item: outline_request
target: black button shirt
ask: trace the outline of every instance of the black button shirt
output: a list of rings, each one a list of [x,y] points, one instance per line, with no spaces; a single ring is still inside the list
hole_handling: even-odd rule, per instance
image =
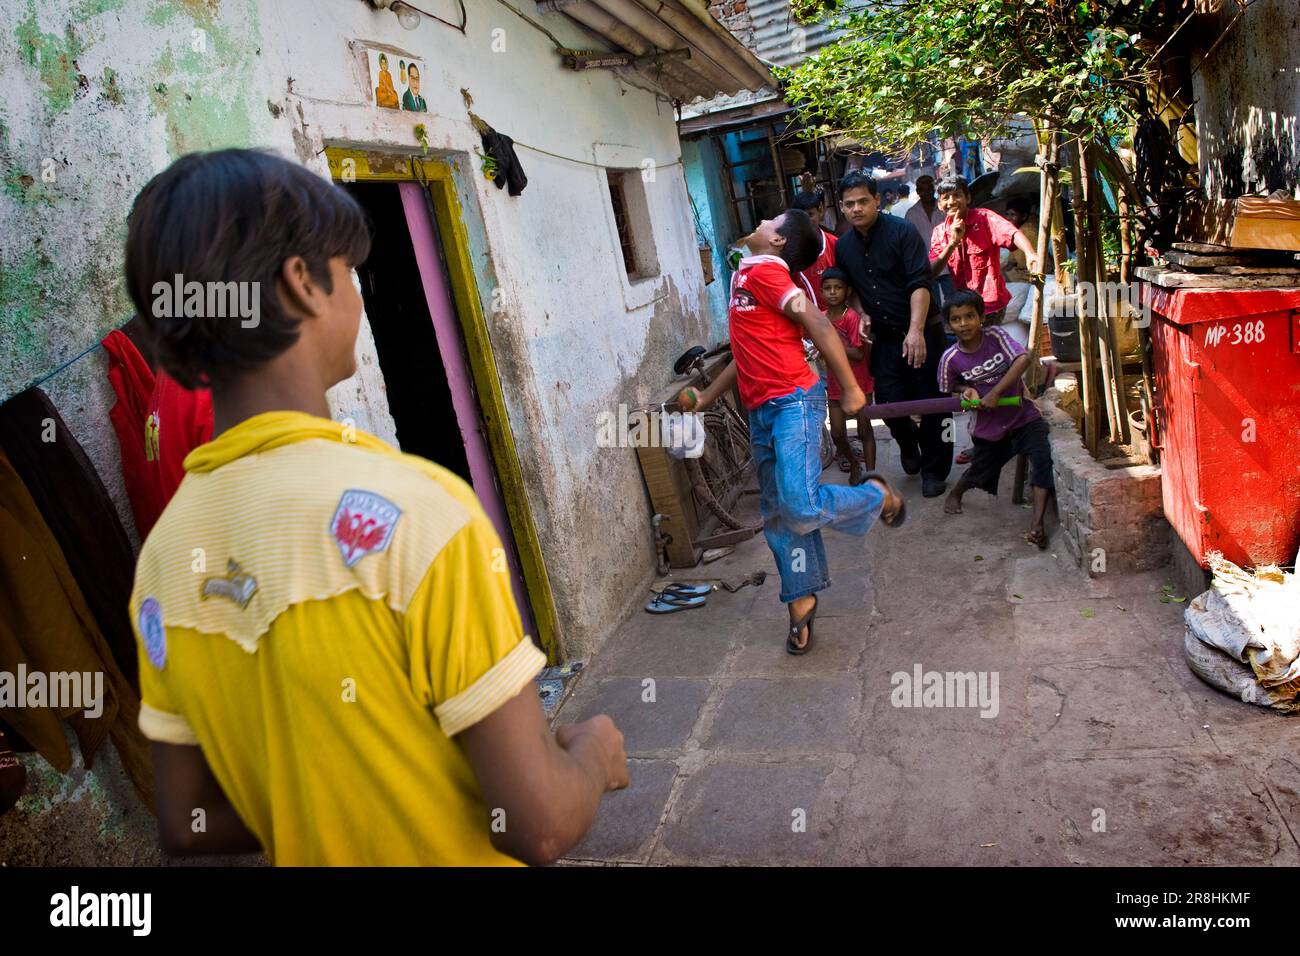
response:
[[[873,324],[889,329],[906,329],[910,323],[912,292],[920,287],[930,290],[931,297],[927,322],[937,321],[939,315],[928,252],[915,226],[901,218],[881,212],[865,237],[854,228],[839,238],[835,247],[836,265],[848,275],[850,283],[863,308],[870,316]]]

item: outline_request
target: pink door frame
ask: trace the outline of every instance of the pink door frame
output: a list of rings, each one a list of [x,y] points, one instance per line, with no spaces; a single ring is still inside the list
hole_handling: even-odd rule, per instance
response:
[[[517,556],[509,520],[496,478],[480,415],[469,365],[463,349],[463,338],[439,254],[435,228],[430,214],[428,193],[416,182],[400,182],[398,186],[429,312],[435,328],[435,333],[470,471],[472,487],[502,541],[508,559],[514,596],[522,618],[525,633],[535,638],[537,633]]]

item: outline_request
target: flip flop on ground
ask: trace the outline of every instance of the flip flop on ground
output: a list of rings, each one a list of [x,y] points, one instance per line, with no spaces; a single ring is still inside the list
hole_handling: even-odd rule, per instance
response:
[[[673,582],[663,586],[660,592],[673,596],[687,598],[705,596],[712,592],[713,586],[709,584],[688,584],[681,582]]]
[[[659,594],[646,605],[645,610],[653,614],[662,614],[673,613],[685,609],[701,607],[707,602],[703,596],[691,597],[684,597],[671,594]]]

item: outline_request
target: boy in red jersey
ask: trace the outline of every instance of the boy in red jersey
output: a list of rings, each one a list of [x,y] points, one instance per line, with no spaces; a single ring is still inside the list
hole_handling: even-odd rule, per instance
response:
[[[906,514],[903,499],[882,476],[870,472],[859,487],[820,484],[820,438],[827,413],[826,387],[804,359],[803,338],[812,340],[842,388],[840,406],[848,415],[858,412],[866,402],[836,330],[814,302],[799,274],[816,260],[821,248],[820,230],[802,210],[788,210],[774,219],[764,221],[743,241],[750,251],[733,276],[729,314],[733,362],[706,391],[690,400],[678,399],[684,407],[703,407],[736,384],[749,414],[752,450],[760,481],[765,535],[781,574],[781,600],[788,605],[790,622],[785,649],[797,656],[811,649],[818,592],[831,584],[820,530],[823,526],[863,536],[878,517],[889,526],[900,525]]]

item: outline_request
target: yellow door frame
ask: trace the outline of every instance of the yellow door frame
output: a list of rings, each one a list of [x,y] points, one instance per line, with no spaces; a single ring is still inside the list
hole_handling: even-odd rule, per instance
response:
[[[338,181],[419,182],[429,190],[450,279],[453,303],[460,325],[490,449],[503,494],[540,642],[552,665],[558,662],[557,621],[553,596],[524,485],[521,467],[517,456],[487,325],[478,293],[470,252],[470,246],[451,166],[443,160],[337,147],[328,147],[326,153],[332,178]]]

